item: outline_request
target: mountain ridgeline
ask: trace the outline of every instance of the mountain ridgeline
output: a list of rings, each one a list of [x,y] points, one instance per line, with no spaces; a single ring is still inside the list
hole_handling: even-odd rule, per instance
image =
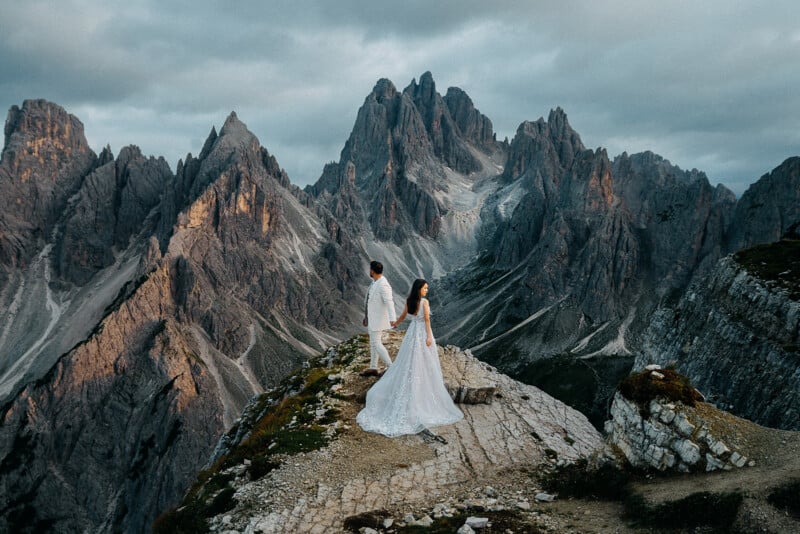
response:
[[[550,390],[599,420],[619,375],[662,354],[684,366],[683,320],[706,309],[690,307],[688,287],[714,275],[722,258],[740,249],[789,235],[800,219],[800,158],[791,158],[756,182],[738,201],[724,186],[711,186],[703,172],[681,170],[654,153],[623,154],[611,160],[603,149],[587,150],[559,107],[545,119],[522,122],[511,142],[497,142],[492,125],[462,90],[450,87],[442,97],[428,72],[400,91],[388,80],[380,80],[364,101],[338,161],[325,166],[317,183],[300,190],[235,114],[210,133],[199,155],[181,159],[174,174],[163,158],[145,157],[136,146],[124,147],[116,157],[108,146],[98,155],[88,147],[81,122],[54,103],[30,99],[9,112],[0,167],[0,194],[8,201],[0,216],[0,398],[4,415],[0,433],[0,492],[8,497],[0,510],[0,531],[147,531],[158,513],[176,504],[251,397],[273,386],[309,358],[358,330],[370,258],[383,261],[399,307],[413,278],[431,280],[434,328],[441,342],[457,344],[512,375]],[[759,341],[791,348],[800,344],[795,331],[773,328]],[[797,297],[771,299],[758,313],[781,314]],[[778,426],[793,426],[768,408],[751,412]],[[726,401],[736,405],[743,389],[726,390]],[[736,347],[745,358],[750,342],[745,335]],[[704,371],[693,376],[702,389]]]

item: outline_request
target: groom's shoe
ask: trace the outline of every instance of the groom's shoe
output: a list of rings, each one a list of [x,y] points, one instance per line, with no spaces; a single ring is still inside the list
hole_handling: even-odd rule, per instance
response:
[[[372,376],[379,376],[380,374],[379,370],[375,368],[368,368],[359,373],[360,375],[365,377]]]

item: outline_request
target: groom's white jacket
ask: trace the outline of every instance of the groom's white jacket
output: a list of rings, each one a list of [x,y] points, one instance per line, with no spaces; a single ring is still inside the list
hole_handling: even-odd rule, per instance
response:
[[[368,290],[367,297],[367,308],[368,330],[375,331],[385,330],[391,328],[390,322],[396,321],[396,316],[391,286],[385,276],[381,276],[377,281],[373,281]]]

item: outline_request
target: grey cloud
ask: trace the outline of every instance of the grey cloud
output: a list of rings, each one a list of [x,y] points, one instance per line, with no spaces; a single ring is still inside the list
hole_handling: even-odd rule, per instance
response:
[[[705,170],[712,181],[724,181],[739,195],[749,183],[800,150],[797,117],[800,74],[800,8],[793,2],[670,2],[558,2],[451,0],[439,2],[281,1],[115,2],[19,2],[0,5],[0,72],[13,74],[0,77],[0,107],[20,103],[23,98],[48,97],[82,118],[93,145],[138,143],[147,153],[162,154],[173,164],[188,151],[198,151],[212,124],[219,126],[233,109],[300,185],[316,180],[325,162],[337,159],[360,106],[378,78],[387,77],[401,88],[427,70],[432,71],[440,92],[455,84],[466,91],[480,110],[492,119],[499,136],[512,136],[521,120],[538,118],[557,106],[563,107],[588,146],[606,146],[611,154],[649,149],[668,157],[678,166]]]

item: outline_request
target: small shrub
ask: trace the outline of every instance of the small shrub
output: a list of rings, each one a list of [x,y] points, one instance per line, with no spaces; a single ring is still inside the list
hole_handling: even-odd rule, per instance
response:
[[[590,470],[585,459],[572,464],[564,466],[545,476],[543,480],[544,487],[550,492],[556,493],[561,497],[573,497],[577,498],[616,501],[623,500],[629,493],[628,485],[630,478],[629,474],[611,465],[606,465],[594,470]]]
[[[800,519],[800,479],[798,479],[776,488],[768,495],[768,502],[774,506],[789,513],[796,519]]]
[[[235,489],[231,487],[226,487],[218,493],[204,511],[204,515],[207,517],[212,517],[233,509],[237,503],[233,496],[235,492]]]
[[[272,460],[265,456],[259,456],[252,459],[251,464],[248,469],[248,472],[251,480],[256,480],[261,478],[273,470],[280,466],[280,463]]]
[[[390,516],[389,512],[383,509],[361,513],[357,515],[347,517],[343,523],[344,528],[351,532],[359,532],[360,529],[365,528],[380,529],[384,520]]]
[[[647,370],[633,373],[623,379],[618,388],[621,394],[626,398],[637,403],[642,409],[647,410],[651,400],[658,398],[663,398],[671,402],[681,402],[689,406],[694,406],[696,402],[702,400],[701,396],[692,385],[687,377],[671,368],[657,370],[665,378],[656,378],[652,376],[652,372]]]
[[[208,532],[208,526],[204,518],[197,513],[196,509],[189,506],[168,510],[157,517],[153,524],[152,534],[196,534]]]
[[[730,532],[743,499],[743,494],[736,492],[732,492],[717,494],[706,492],[697,492],[675,501],[670,501],[651,506],[647,504],[644,498],[639,494],[631,494],[625,500],[625,516],[639,526],[662,529],[666,528],[677,529],[684,529],[702,527],[709,527],[718,532]]]

